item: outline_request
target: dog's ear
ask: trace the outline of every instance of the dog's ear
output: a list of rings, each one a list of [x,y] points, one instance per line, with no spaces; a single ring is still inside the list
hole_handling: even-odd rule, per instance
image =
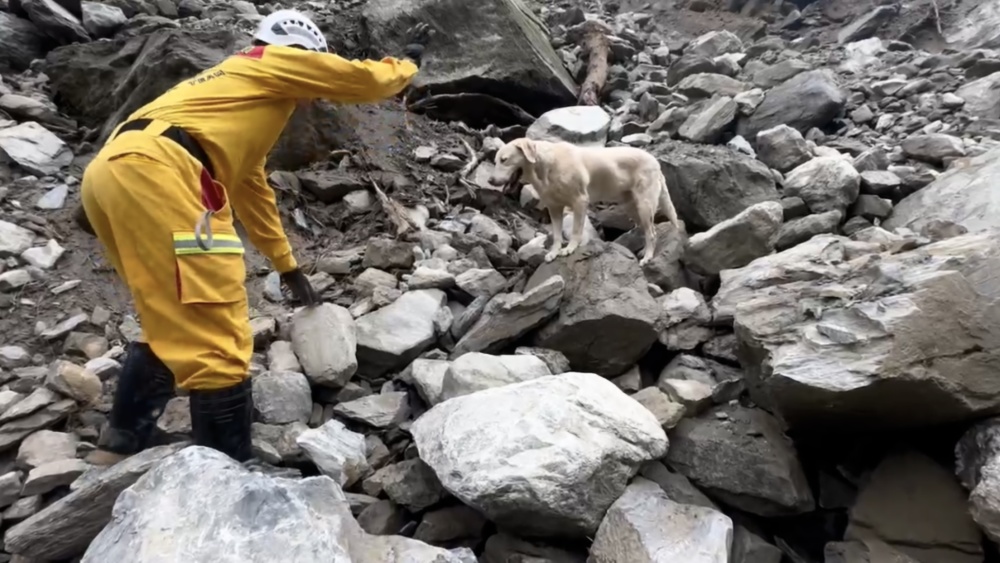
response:
[[[525,138],[523,138],[518,141],[518,147],[520,148],[526,159],[531,164],[535,164],[537,161],[537,151],[536,146],[532,140]]]

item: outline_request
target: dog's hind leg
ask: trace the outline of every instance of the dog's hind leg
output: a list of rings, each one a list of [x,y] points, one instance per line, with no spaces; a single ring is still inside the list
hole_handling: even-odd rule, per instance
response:
[[[587,218],[587,211],[589,203],[589,198],[583,197],[575,200],[572,206],[573,216],[573,226],[568,245],[560,253],[561,256],[568,256],[577,250],[582,241],[584,228]]]
[[[633,199],[633,210],[635,214],[634,218],[637,224],[642,228],[645,242],[643,253],[638,265],[643,266],[649,262],[655,254],[657,238],[655,222],[655,217],[657,209],[657,200],[654,194],[647,191],[644,197],[638,194]]]
[[[665,178],[662,173],[658,171],[657,176],[657,181],[659,185],[659,210],[663,212],[670,222],[682,233],[686,232],[686,226],[679,218],[670,196]]]
[[[549,205],[548,210],[551,222],[552,234],[552,244],[550,249],[544,257],[544,262],[552,262],[559,254],[562,246],[563,216],[565,207],[561,205]]]

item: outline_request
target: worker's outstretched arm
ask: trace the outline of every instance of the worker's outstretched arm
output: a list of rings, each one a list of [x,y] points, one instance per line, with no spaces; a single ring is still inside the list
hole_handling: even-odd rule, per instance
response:
[[[262,162],[232,193],[231,201],[237,217],[244,226],[253,245],[269,259],[277,272],[285,273],[297,268],[297,263],[293,255],[292,250],[282,226],[280,216],[277,209],[274,191],[267,183],[266,173]]]
[[[295,98],[320,98],[340,103],[371,103],[392,97],[402,91],[410,82],[419,68],[409,60],[387,57],[380,60],[348,60],[334,54],[317,52],[276,45],[263,47],[254,47],[238,55],[249,60],[242,68],[266,89],[277,95]]]

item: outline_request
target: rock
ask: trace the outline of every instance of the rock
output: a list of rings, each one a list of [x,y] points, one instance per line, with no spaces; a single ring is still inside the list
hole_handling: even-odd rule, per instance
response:
[[[746,265],[757,258],[773,252],[775,238],[782,224],[783,212],[782,205],[775,201],[767,201],[751,206],[741,213],[714,226],[709,230],[692,236],[684,256],[684,263],[695,272],[705,275],[714,275],[725,269],[738,268]]]
[[[291,330],[292,347],[305,373],[315,385],[334,387],[343,387],[355,373],[358,367],[356,324],[350,313],[342,307],[329,303],[323,303],[315,307],[302,308],[292,317]]]
[[[642,405],[654,415],[664,430],[669,430],[673,428],[685,414],[685,407],[679,403],[675,402],[665,393],[655,387],[647,387],[630,396]]]
[[[357,353],[361,371],[367,375],[380,375],[387,371],[407,365],[436,340],[434,318],[438,311],[446,302],[446,296],[440,289],[407,291],[397,300],[383,308],[356,319]]]
[[[452,0],[426,0],[403,11],[400,0],[378,0],[366,4],[362,15],[370,46],[381,52],[402,52],[406,37],[396,30],[409,27],[409,18],[433,22],[440,33],[468,35],[470,39],[453,45],[443,44],[433,53],[427,52],[427,61],[447,61],[447,65],[428,64],[414,84],[418,91],[483,93],[522,107],[530,114],[538,115],[555,108],[575,104],[577,88],[535,17],[522,12],[521,7],[509,0],[491,0],[473,6],[464,2]],[[453,107],[450,111],[469,115],[470,119],[490,110],[489,98],[479,96],[465,108]]]
[[[768,543],[742,526],[735,526],[732,542],[732,556],[730,560],[733,563],[781,563],[783,555],[781,549]],[[832,563],[828,560],[824,563]],[[841,563],[849,563],[845,561]]]
[[[408,368],[413,384],[420,396],[428,405],[432,406],[442,401],[443,385],[445,375],[450,366],[450,362],[441,360],[416,359]]]
[[[486,304],[482,313],[475,322],[461,337],[455,347],[453,355],[457,357],[468,352],[495,352],[540,326],[557,312],[564,293],[565,283],[561,276],[555,275],[527,291],[523,293],[506,293],[493,296]]]
[[[419,266],[407,281],[408,288],[413,290],[422,289],[447,289],[455,286],[455,276],[446,270],[430,268],[426,266]]]
[[[88,42],[92,39],[78,16],[73,14],[54,0],[21,0],[21,5],[31,21],[37,25],[40,30],[54,42],[61,45],[79,42]]]
[[[703,296],[699,293],[686,287],[682,287],[662,297],[657,299],[661,312],[661,319],[658,325],[659,333],[659,340],[670,350],[690,350],[714,336],[714,330],[707,326],[711,321],[711,313]]]
[[[413,244],[384,238],[372,238],[367,245],[361,267],[370,268],[376,268],[381,270],[402,269],[411,269],[414,263]]]
[[[73,155],[65,143],[34,120],[14,126],[0,129],[0,152],[4,153],[27,172],[41,176],[51,175],[58,172],[72,161]],[[35,0],[50,2],[54,0]]]
[[[56,461],[76,458],[76,452],[79,441],[73,434],[41,430],[27,437],[19,447],[16,461],[19,468],[28,471],[45,464]]]
[[[743,269],[722,272],[720,289],[712,303],[716,323],[735,313],[741,364],[745,366],[749,390],[756,403],[779,415],[792,426],[859,427],[871,431],[877,428],[920,426],[973,419],[1000,411],[1000,389],[992,385],[992,351],[1000,347],[1000,338],[991,316],[1000,239],[995,233],[961,235],[906,252],[863,255],[878,250],[877,243],[862,243],[824,234],[792,249],[757,260]],[[813,295],[822,286],[822,308]],[[891,404],[877,398],[888,393],[894,397]],[[850,373],[842,371],[845,364],[854,366]],[[851,248],[867,248],[859,254]]]
[[[1000,118],[1000,80],[1000,72],[995,72],[983,77],[966,83],[955,91],[956,95],[966,101],[963,110],[976,117],[994,119]]]
[[[295,353],[291,342],[281,340],[277,340],[270,344],[267,355],[269,360],[268,371],[275,372],[284,372],[288,371],[304,373],[303,369]]]
[[[691,98],[732,97],[749,89],[748,85],[733,78],[721,74],[709,73],[697,73],[684,78],[676,87],[677,91]]]
[[[509,355],[495,356],[471,351],[455,359],[447,369],[442,382],[441,400],[446,400],[483,390],[552,375],[547,365],[540,359],[533,356],[519,355]]]
[[[30,517],[8,529],[4,536],[5,548],[8,552],[27,557],[52,560],[65,559],[76,556],[86,548],[112,518],[112,509],[120,493],[131,486],[154,465],[180,449],[179,444],[150,448],[88,478],[85,474],[74,484],[72,492]],[[191,493],[176,498],[205,498]],[[207,476],[203,475],[187,484],[191,485]],[[199,506],[215,506],[198,502]],[[178,518],[183,522],[188,518]]]
[[[507,230],[487,215],[481,213],[473,216],[469,225],[469,234],[484,240],[494,243],[497,247],[500,253],[504,253],[508,251],[512,244],[512,239]]]
[[[128,19],[120,7],[100,3],[85,1],[81,2],[83,13],[83,26],[90,35],[95,38],[103,38],[110,37],[126,24]]]
[[[35,206],[40,209],[51,210],[62,209],[69,192],[69,187],[65,184],[61,184],[48,191],[37,200]]]
[[[728,562],[732,542],[733,524],[729,517],[714,509],[677,503],[670,499],[655,483],[640,478],[628,487],[622,496],[612,504],[600,525],[590,551],[591,560],[597,563],[650,563],[662,561],[681,561],[693,563],[713,563]]]
[[[831,233],[836,233],[844,214],[838,210],[833,210],[822,213],[813,214],[791,220],[783,224],[779,231],[774,245],[777,250],[784,250],[805,242],[817,235]],[[863,195],[859,197],[867,197]]]
[[[312,398],[308,380],[303,374],[294,372],[266,372],[252,377],[255,410],[259,413],[259,421],[269,424],[285,424],[297,421],[304,423],[309,421],[312,410]]]
[[[489,389],[440,403],[415,421],[411,430],[421,456],[449,492],[505,528],[526,537],[541,536],[581,537],[597,531],[602,515],[621,494],[640,463],[663,456],[668,444],[656,418],[602,377],[593,374],[567,373]],[[565,440],[566,435],[587,436],[586,440]]]
[[[737,133],[748,139],[754,139],[759,132],[784,124],[803,132],[815,127],[823,127],[841,111],[846,102],[846,95],[832,72],[827,69],[821,69],[800,73],[769,91],[763,101],[749,117],[741,118],[737,127]]]
[[[981,533],[969,513],[964,492],[951,474],[924,455],[912,451],[892,454],[883,459],[861,491],[851,511],[845,539],[878,539],[919,561],[966,562],[983,562],[982,540]],[[921,495],[911,495],[909,491],[921,490]]]
[[[103,389],[103,385],[97,375],[80,366],[67,361],[58,360],[50,366],[45,382],[47,387],[86,405],[94,404],[100,399]]]
[[[809,71],[813,69],[812,65],[799,59],[794,58],[783,60],[773,65],[763,68],[754,72],[752,77],[754,85],[763,88],[772,88],[786,81],[803,72]]]
[[[43,58],[50,42],[37,26],[26,19],[22,19],[10,13],[0,11],[0,67],[16,71],[27,70],[33,60]]]
[[[812,154],[807,143],[799,131],[786,125],[782,124],[775,127],[758,132],[756,138],[756,145],[759,159],[772,168],[784,173],[812,159]]]
[[[824,563],[884,562],[889,563],[918,563],[920,562],[898,551],[887,544],[876,539],[866,539],[862,541],[838,542],[829,542],[824,549]]]
[[[333,412],[348,419],[365,423],[376,428],[384,428],[401,423],[409,417],[411,412],[406,392],[391,392],[382,394],[368,396],[338,404],[334,407]]]
[[[8,258],[14,256],[19,256],[31,247],[34,239],[34,234],[27,229],[6,221],[0,220],[0,258]]]
[[[390,535],[397,534],[407,522],[406,511],[390,500],[378,500],[363,510],[358,516],[358,523],[365,532],[375,535]]]
[[[21,473],[16,471],[10,471],[0,476],[0,506],[6,507],[9,506],[19,498],[22,488],[22,482]]]
[[[634,256],[621,246],[593,241],[583,246],[572,256],[541,265],[529,279],[526,288],[527,293],[557,274],[565,281],[566,288],[557,316],[538,330],[535,345],[563,352],[575,370],[587,370],[609,376],[619,375],[642,357],[656,339],[654,326],[656,305],[649,293],[642,273]]]
[[[730,505],[744,511],[762,516],[794,515],[812,511],[815,507],[814,499],[792,443],[783,433],[777,420],[762,410],[733,406],[721,406],[695,419],[682,419],[670,434],[671,445],[666,458],[670,465],[708,493]]]
[[[919,231],[924,225],[934,220],[944,220],[963,226],[971,232],[1000,227],[1000,193],[993,189],[995,180],[1000,174],[1000,149],[995,149],[981,155],[959,159],[949,170],[942,174],[929,185],[898,202],[883,227],[890,229],[905,227]]]
[[[962,140],[955,136],[939,133],[926,135],[910,135],[902,141],[901,146],[905,154],[915,159],[940,165],[943,159],[966,156],[966,152]]]
[[[126,492],[115,505],[115,519],[91,544],[81,562],[134,561],[165,563],[182,559],[226,563],[288,560],[304,563],[339,561],[363,563],[401,562],[426,563],[464,563],[461,559],[442,549],[400,536],[372,536],[364,532],[353,517],[346,497],[334,481],[325,476],[302,479],[277,479],[247,470],[223,454],[208,448],[193,446],[164,461]],[[259,534],[261,514],[267,514],[269,533]],[[151,541],[158,547],[153,552],[147,548]]]
[[[843,212],[860,194],[860,176],[850,163],[839,157],[816,157],[790,171],[784,181],[784,195],[801,197],[805,201],[811,212],[818,213],[835,210]]]
[[[37,268],[44,270],[49,270],[53,268],[65,251],[65,249],[54,239],[50,239],[44,247],[38,247],[30,248],[21,254],[21,258],[27,263]]]
[[[664,141],[657,144],[653,152],[660,162],[672,200],[681,218],[691,226],[700,229],[707,229],[741,212],[749,206],[765,201],[777,201],[779,196],[773,177],[765,165],[756,160],[721,147],[698,145],[673,141]]]
[[[320,202],[328,204],[338,202],[354,191],[366,189],[368,185],[354,172],[336,169],[338,170],[319,170],[301,171],[296,174],[297,179],[301,182],[302,188],[314,195]],[[373,239],[373,241],[383,239]]]
[[[488,522],[478,511],[463,505],[459,505],[430,511],[425,514],[414,534],[414,539],[427,542],[436,543],[448,542],[465,538],[479,538]]]
[[[433,470],[419,459],[412,459],[384,467],[375,473],[370,479],[380,489],[396,503],[405,507],[412,512],[420,512],[445,498],[446,493]]]
[[[497,270],[490,268],[484,269],[476,268],[472,268],[456,276],[455,281],[457,286],[468,294],[473,297],[491,297],[501,291],[506,286],[506,279]]]
[[[837,35],[838,43],[842,45],[856,41],[867,39],[874,36],[884,24],[899,14],[899,8],[897,4],[892,6],[879,6],[859,17],[839,31]]]
[[[571,106],[548,111],[532,123],[525,134],[526,138],[554,142],[563,141],[582,146],[604,146],[607,141],[607,137],[611,122],[611,117],[600,106]]]
[[[44,495],[59,487],[68,486],[92,466],[82,460],[73,458],[53,461],[40,465],[29,472],[25,480],[21,494],[25,496]]]
[[[585,563],[587,557],[585,553],[577,553],[531,541],[526,540],[501,532],[491,536],[487,541],[482,556],[482,563],[507,563],[520,560],[525,562],[554,563]]]
[[[395,289],[398,284],[394,275],[376,268],[368,268],[358,275],[354,282],[355,289],[360,297],[369,297],[373,295],[376,290],[380,288],[389,289]]]
[[[679,130],[679,135],[686,140],[699,143],[714,143],[718,141],[723,133],[736,118],[737,105],[729,96],[722,96],[711,99],[704,108],[690,116],[681,126]]]
[[[319,469],[321,473],[333,479],[342,487],[349,487],[361,479],[370,469],[366,455],[366,446],[364,436],[349,430],[339,420],[331,419],[318,428],[305,431],[296,438],[296,442]]]

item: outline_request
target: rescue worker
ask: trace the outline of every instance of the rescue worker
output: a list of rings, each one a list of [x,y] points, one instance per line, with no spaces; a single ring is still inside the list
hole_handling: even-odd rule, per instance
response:
[[[117,127],[83,174],[81,193],[83,218],[104,248],[109,261],[130,290],[142,326],[143,340],[129,345],[107,425],[102,430],[97,449],[87,459],[97,465],[110,465],[149,446],[156,420],[174,393],[174,384],[189,391],[193,442],[219,450],[241,462],[251,459],[252,394],[248,371],[253,346],[245,285],[244,248],[234,228],[234,212],[245,227],[250,242],[268,258],[294,297],[307,307],[318,302],[318,297],[299,267],[284,232],[264,167],[266,158],[298,104],[319,98],[341,103],[371,103],[400,94],[416,74],[429,33],[426,24],[413,27],[403,59],[347,60],[331,53],[320,29],[307,16],[292,10],[281,10],[264,17],[255,33],[253,45],[176,86],[138,110]]]

